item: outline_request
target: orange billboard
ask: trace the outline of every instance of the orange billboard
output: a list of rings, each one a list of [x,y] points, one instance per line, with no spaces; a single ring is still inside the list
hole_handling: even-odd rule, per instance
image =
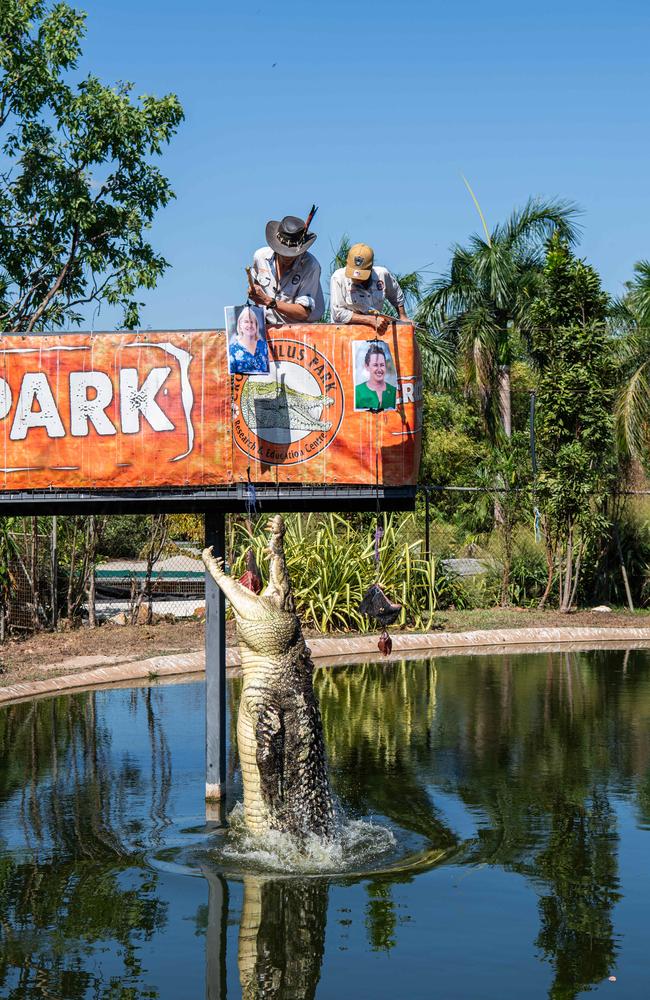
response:
[[[301,484],[415,485],[419,466],[422,386],[419,356],[411,324],[395,323],[378,339],[368,327],[319,324],[273,328],[268,333],[269,374],[230,375],[225,331],[0,336],[0,490],[53,489],[111,489],[225,485],[239,482]],[[384,410],[368,407],[368,349],[378,343],[387,362]]]

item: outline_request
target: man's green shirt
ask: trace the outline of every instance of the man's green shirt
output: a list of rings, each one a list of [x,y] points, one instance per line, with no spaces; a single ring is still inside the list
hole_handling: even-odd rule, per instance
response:
[[[379,410],[394,409],[396,406],[396,388],[388,383],[382,394],[381,403],[376,391],[369,388],[366,381],[355,386],[355,409],[368,409]]]

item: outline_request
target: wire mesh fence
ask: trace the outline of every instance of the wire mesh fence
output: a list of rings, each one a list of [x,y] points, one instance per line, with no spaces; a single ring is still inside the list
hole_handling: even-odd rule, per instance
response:
[[[175,543],[176,553],[163,556],[150,566],[146,559],[110,559],[99,564],[95,570],[95,613],[98,622],[116,618],[127,623],[141,622],[164,616],[183,618],[199,615],[204,610],[205,598],[204,569],[199,549],[191,543]]]
[[[198,544],[171,538],[170,519],[162,515],[144,516],[102,517],[27,517],[10,519],[9,539],[8,580],[0,622],[0,640],[8,633],[22,633],[55,627],[64,619],[97,623],[112,619],[123,624],[152,622],[162,617],[185,618],[202,614],[205,601],[204,569]],[[202,534],[202,520],[198,519],[195,528]]]
[[[56,599],[56,568],[52,562],[51,533],[43,534],[41,527],[36,519],[25,518],[22,529],[12,533],[14,542],[13,553],[9,561],[9,571],[11,583],[8,594],[5,623],[9,628],[20,631],[32,631],[53,624],[53,609]]]

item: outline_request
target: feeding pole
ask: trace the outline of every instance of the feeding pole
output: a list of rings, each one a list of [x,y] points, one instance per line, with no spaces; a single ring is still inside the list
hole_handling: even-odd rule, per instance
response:
[[[222,801],[225,795],[226,753],[226,686],[225,597],[207,570],[205,576],[205,606],[206,612],[205,631],[206,715],[206,782],[205,795],[207,804]],[[221,511],[205,513],[205,547],[212,547],[215,556],[225,559],[225,514]]]

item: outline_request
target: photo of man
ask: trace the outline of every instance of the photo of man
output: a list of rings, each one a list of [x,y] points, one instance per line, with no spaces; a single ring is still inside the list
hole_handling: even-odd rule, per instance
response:
[[[371,410],[376,412],[396,409],[397,386],[396,371],[389,347],[383,340],[372,341],[355,341],[352,346],[355,389],[355,410]]]
[[[228,374],[267,374],[269,370],[269,359],[264,310],[258,306],[247,305],[243,306],[230,306],[225,308],[225,318],[228,341]]]

